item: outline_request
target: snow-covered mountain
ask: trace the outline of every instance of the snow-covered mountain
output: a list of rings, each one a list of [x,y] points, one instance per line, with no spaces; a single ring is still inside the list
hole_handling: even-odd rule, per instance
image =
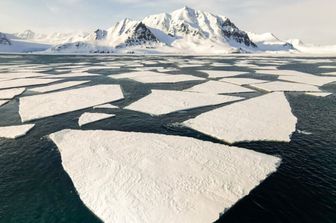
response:
[[[295,50],[295,49],[291,43],[283,41],[276,37],[274,34],[270,33],[257,34],[250,32],[248,32],[248,35],[250,38],[257,46],[260,51],[288,51]]]
[[[313,52],[318,49],[312,46],[308,46],[296,41],[282,41],[271,33],[257,34],[241,30],[227,17],[212,14],[208,12],[196,10],[188,7],[184,7],[171,13],[163,13],[146,17],[141,21],[137,21],[129,19],[125,19],[119,22],[107,29],[98,29],[91,33],[83,32],[42,34],[35,33],[31,30],[27,30],[21,33],[0,35],[0,52],[28,52],[45,50],[50,53],[132,53],[136,52],[147,53],[170,53],[187,54],[200,53],[213,54],[255,52]],[[322,49],[321,52],[336,52],[336,47]]]
[[[185,7],[169,14],[165,13],[149,16],[140,21],[125,19],[117,23],[109,29],[105,30],[98,29],[81,41],[73,42],[73,44],[65,43],[67,49],[74,48],[73,45],[80,45],[79,42],[86,48],[97,49],[103,47],[105,52],[107,47],[114,48],[116,52],[123,49],[132,50],[148,48],[164,52],[174,52],[221,53],[244,52],[249,52],[258,50],[256,44],[251,41],[247,33],[241,30],[227,18],[223,16],[219,16],[206,12]],[[64,47],[57,46],[52,49],[57,51],[64,50]],[[88,48],[87,44],[92,46]]]

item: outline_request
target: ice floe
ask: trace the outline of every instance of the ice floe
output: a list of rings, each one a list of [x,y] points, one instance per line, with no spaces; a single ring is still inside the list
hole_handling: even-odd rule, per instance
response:
[[[238,86],[234,84],[221,82],[219,81],[208,81],[208,82],[194,86],[188,89],[184,90],[185,91],[195,92],[206,93],[216,94],[231,93],[253,92],[255,91],[244,87]]]
[[[248,78],[224,78],[219,81],[222,81],[238,85],[244,85],[255,84],[269,82],[265,80],[264,80]]]
[[[4,126],[0,127],[0,138],[4,138],[15,139],[19,137],[21,137],[27,134],[35,125],[33,124],[28,124],[24,125],[8,126]]]
[[[199,93],[178,91],[162,90],[152,90],[151,94],[137,101],[126,107],[126,109],[137,111],[154,115],[162,115],[182,110],[185,110],[200,107],[214,105],[223,103],[230,102],[242,99],[243,98],[231,96],[216,95],[204,93]]]
[[[70,81],[66,82],[57,84],[49,85],[47,86],[34,88],[30,89],[31,91],[43,93],[53,91],[59,90],[63,89],[80,85],[86,83],[90,82],[88,81]]]
[[[11,99],[17,96],[22,94],[25,90],[25,88],[13,88],[15,89],[1,90],[0,91],[0,99]]]
[[[54,77],[57,78],[68,78],[85,77],[90,77],[101,76],[98,74],[96,74],[84,72],[69,72],[71,73],[61,74],[49,75],[48,78]]]
[[[49,74],[35,73],[26,72],[24,73],[13,73],[9,72],[11,73],[0,73],[0,80],[3,79],[9,80],[14,79],[26,78],[35,77],[47,77],[48,75]]]
[[[303,91],[301,92],[307,91],[320,92],[319,88],[316,86],[306,84],[296,83],[287,82],[281,81],[271,81],[273,82],[269,82],[257,84],[251,84],[250,86],[261,90],[270,92],[277,91],[296,91],[298,92]]]
[[[306,92],[305,94],[307,95],[319,97],[326,97],[330,95],[332,95],[332,93],[322,92]]]
[[[136,72],[126,73],[114,75],[110,75],[109,77],[115,79],[129,79],[143,83],[175,83],[187,81],[197,81],[204,80],[204,78],[196,77],[191,75],[175,74],[168,74],[156,72],[148,71],[145,71],[141,72]]]
[[[233,143],[243,141],[284,141],[289,142],[291,134],[295,131],[297,119],[291,112],[291,108],[283,92],[276,92],[250,99],[245,101],[239,102],[217,109],[202,114],[193,119],[187,120],[183,124],[197,131],[229,143]]]
[[[105,104],[96,106],[92,107],[95,109],[113,109],[118,108],[120,107],[110,104]]]
[[[10,101],[8,100],[0,100],[0,107],[4,105]]]
[[[202,72],[207,73],[209,78],[220,78],[236,76],[239,75],[244,74],[247,72],[234,71],[230,71],[214,70],[199,70]]]
[[[336,77],[325,77],[312,75],[306,74],[305,75],[301,75],[285,76],[280,76],[279,79],[282,80],[290,81],[294,82],[307,84],[319,86],[322,86],[326,84],[331,83],[336,81]]]
[[[92,113],[86,112],[79,117],[79,121],[78,122],[79,126],[81,126],[98,121],[99,121],[110,118],[116,116],[113,114],[95,113]]]
[[[112,131],[100,131],[63,130],[50,135],[51,140],[56,144],[60,151],[63,167],[70,177],[82,201],[91,210],[103,221],[107,223],[127,223],[134,222],[149,223],[158,222],[162,223],[183,222],[203,223],[216,221],[221,213],[231,207],[239,200],[245,196],[271,173],[275,171],[280,162],[279,158],[236,147],[231,147],[186,137],[156,134]]]
[[[22,87],[38,85],[47,84],[61,80],[62,79],[39,79],[31,78],[27,78],[25,79],[17,79],[0,81],[0,89],[11,88],[18,87]]]
[[[124,98],[122,91],[119,85],[95,85],[97,86],[86,87],[77,89],[61,91],[62,92],[45,93],[47,94],[29,96],[20,98],[19,112],[21,117],[22,121],[27,121],[57,115],[82,109],[91,107],[102,104],[119,100]]]

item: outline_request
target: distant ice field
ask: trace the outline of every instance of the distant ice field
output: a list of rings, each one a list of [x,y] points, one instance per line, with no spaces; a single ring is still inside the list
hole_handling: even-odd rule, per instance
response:
[[[336,218],[335,210],[336,178],[336,78],[336,58],[292,57],[253,55],[203,56],[109,55],[91,56],[77,55],[0,55],[0,208],[0,222],[144,222],[250,222],[253,218],[261,222],[301,222],[308,219],[314,222],[333,222]]]

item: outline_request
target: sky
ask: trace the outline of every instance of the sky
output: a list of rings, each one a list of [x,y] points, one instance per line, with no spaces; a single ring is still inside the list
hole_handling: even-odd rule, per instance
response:
[[[23,31],[27,29],[42,33],[61,32],[93,31],[98,28],[109,28],[116,22],[125,18],[140,20],[148,15],[164,12],[170,12],[180,8],[186,5],[195,9],[208,11],[212,13],[229,17],[237,26],[245,31],[249,31],[257,33],[271,32],[283,40],[294,38],[300,39],[307,43],[311,43],[324,45],[331,44],[336,44],[336,0],[183,0],[75,0],[0,0],[0,32],[14,33]]]

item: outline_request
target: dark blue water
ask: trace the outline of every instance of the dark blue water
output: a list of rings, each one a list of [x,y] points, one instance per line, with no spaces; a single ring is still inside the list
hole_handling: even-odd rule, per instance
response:
[[[291,105],[293,112],[298,119],[297,129],[313,133],[309,135],[294,133],[290,143],[261,142],[241,143],[235,145],[264,153],[281,156],[282,163],[277,172],[273,174],[220,218],[220,222],[336,222],[336,95],[320,98],[294,93],[285,94]],[[92,212],[85,207],[79,198],[69,176],[63,170],[58,149],[46,136],[51,133],[67,128],[80,129],[77,123],[80,114],[93,109],[86,109],[79,111],[35,121],[36,127],[24,137],[14,140],[0,139],[0,223],[16,222],[20,223],[39,222],[55,223],[64,222],[79,223],[100,221]],[[145,114],[119,109],[102,109],[103,112],[116,114],[115,118],[86,125],[81,129],[98,129],[149,132],[187,136],[220,143],[216,140],[188,129],[173,125],[220,106],[219,105],[178,112],[159,117],[153,117]],[[148,61],[160,61],[159,66],[176,67],[174,63],[164,62],[167,57],[149,56],[145,57],[127,56],[111,57],[99,56],[36,56],[32,55],[14,56],[1,55],[0,65],[17,64],[47,64],[50,68],[46,73],[60,73],[52,69],[63,66],[58,63],[86,63],[94,66],[101,62],[113,61],[117,63],[137,60]],[[100,77],[74,78],[74,80],[92,80],[87,85],[102,83],[121,84],[125,95],[125,100],[114,103],[122,108],[150,93],[150,89],[169,89],[182,90],[202,82],[187,82],[176,84],[145,84],[124,80],[117,81],[104,76],[130,70],[126,67],[116,71],[112,69],[93,70],[89,72],[104,74]],[[252,60],[254,64],[268,66],[267,61],[288,61],[289,63],[280,67],[282,69],[292,69],[316,74],[332,71],[331,69],[319,69],[318,65],[336,65],[336,58],[325,58],[325,62],[309,57],[309,63],[298,61],[294,58],[258,58],[239,56],[231,58],[206,58],[211,62],[223,62],[233,64],[237,61]],[[0,126],[19,124],[20,120],[18,113],[18,98],[0,108]],[[253,76],[263,79],[275,79],[267,75],[254,76],[252,68],[225,67],[226,70],[238,70],[247,72],[246,77]],[[206,77],[206,74],[196,71],[202,69],[211,69],[208,65],[201,68],[187,68],[173,73],[181,72]],[[329,84],[322,88],[336,94],[336,84]],[[178,57],[180,61],[190,59],[204,61],[204,58]],[[256,94],[245,94],[247,98]],[[25,95],[33,94],[27,91]],[[217,70],[224,68],[211,68]]]

